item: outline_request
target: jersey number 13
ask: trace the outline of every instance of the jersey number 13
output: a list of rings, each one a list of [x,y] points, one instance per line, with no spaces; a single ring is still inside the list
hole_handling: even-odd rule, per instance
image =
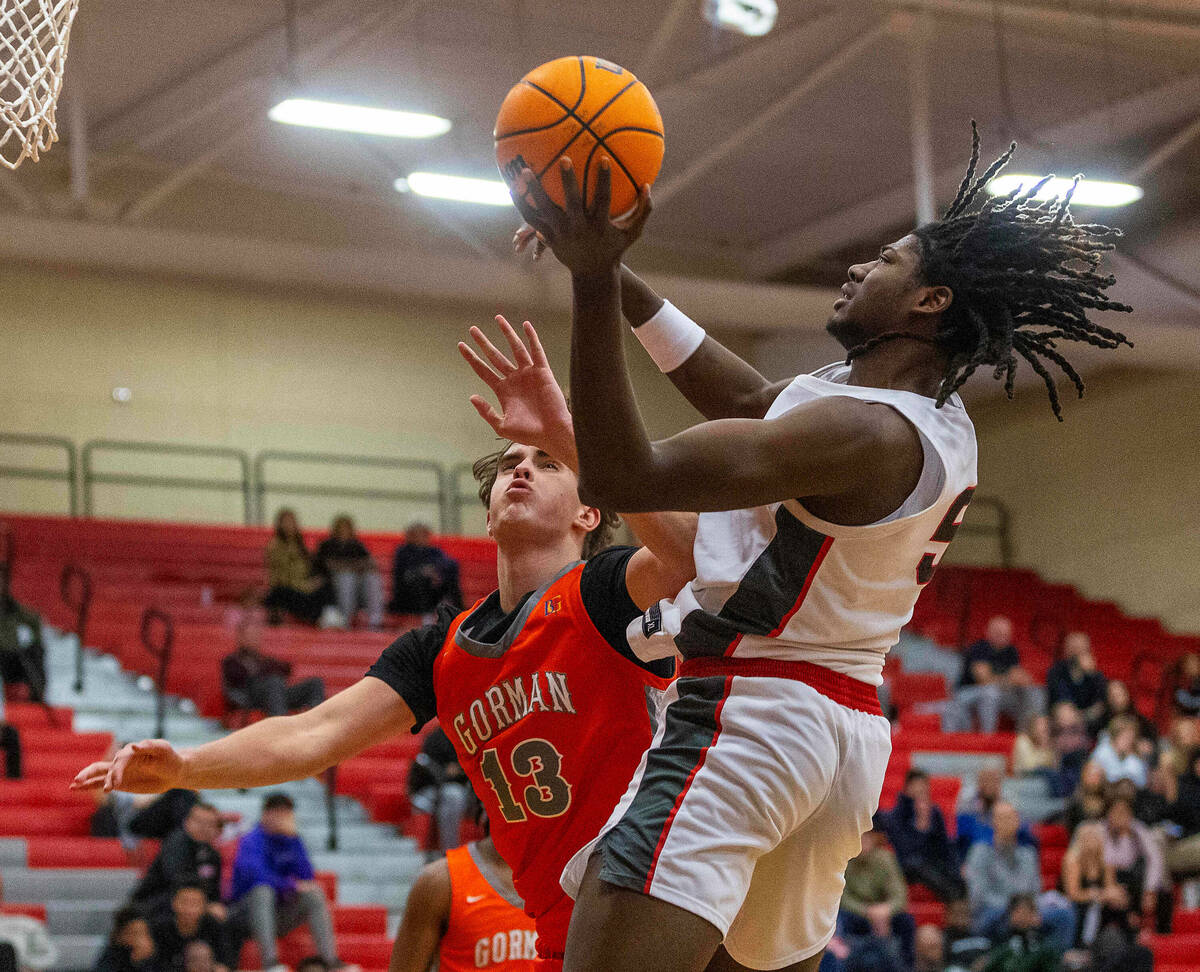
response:
[[[513,748],[510,758],[511,777],[506,770],[495,747],[485,750],[481,756],[480,770],[496,797],[502,815],[508,823],[526,822],[529,813],[541,818],[559,817],[570,807],[572,786],[560,775],[562,756],[551,742],[544,738],[526,739]],[[514,794],[514,787],[510,780],[515,778],[519,801]]]

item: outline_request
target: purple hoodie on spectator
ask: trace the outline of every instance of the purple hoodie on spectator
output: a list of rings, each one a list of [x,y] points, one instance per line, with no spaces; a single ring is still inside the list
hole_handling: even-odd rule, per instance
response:
[[[233,869],[232,886],[232,900],[238,900],[259,884],[269,885],[281,896],[294,891],[297,881],[314,879],[314,871],[301,837],[267,833],[260,824],[246,834],[240,841]]]

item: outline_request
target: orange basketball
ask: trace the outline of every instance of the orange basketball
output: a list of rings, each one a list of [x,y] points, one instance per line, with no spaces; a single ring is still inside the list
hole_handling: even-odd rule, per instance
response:
[[[590,56],[570,56],[552,60],[531,71],[509,91],[500,108],[494,132],[497,161],[504,179],[511,186],[522,169],[528,167],[537,175],[549,196],[560,205],[565,204],[558,161],[564,155],[571,159],[586,203],[594,192],[600,159],[609,158],[612,175],[611,213],[616,217],[634,206],[640,186],[653,183],[660,169],[664,148],[662,118],[648,89],[630,72],[610,62]]]

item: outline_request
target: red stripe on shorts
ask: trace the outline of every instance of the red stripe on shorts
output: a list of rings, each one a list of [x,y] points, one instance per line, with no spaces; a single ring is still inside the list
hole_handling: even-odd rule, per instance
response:
[[[727,683],[734,676],[783,678],[804,683],[838,704],[874,715],[883,715],[876,686],[804,660],[786,660],[763,658],[732,658],[696,657],[683,660],[679,666],[679,678],[726,677]]]
[[[727,676],[725,680],[721,699],[714,712],[715,729],[711,740],[701,751],[695,765],[689,774],[668,816],[655,849],[642,893],[649,894],[656,870],[658,860],[667,840],[675,818],[696,776],[703,766],[706,760],[707,753],[716,742],[722,730],[721,719],[723,708],[730,694],[732,685],[732,676]]]

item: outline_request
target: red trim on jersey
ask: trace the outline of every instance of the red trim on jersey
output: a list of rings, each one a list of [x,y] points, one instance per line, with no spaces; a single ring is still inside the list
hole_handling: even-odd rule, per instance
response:
[[[721,699],[714,712],[715,729],[711,740],[701,751],[695,765],[689,774],[666,820],[652,858],[643,890],[644,894],[649,894],[654,877],[658,860],[669,835],[674,820],[696,776],[705,763],[708,751],[715,745],[722,730],[721,716],[723,708],[729,696],[732,685],[732,676],[728,676],[725,680]]]
[[[739,633],[730,643],[725,650],[722,656],[726,658],[732,657],[744,636],[744,633]]]
[[[777,627],[769,633],[768,637],[777,637],[786,627],[792,618],[802,605],[814,581],[815,577],[834,541],[834,537],[826,537],[816,556],[803,584],[796,601],[792,607],[784,616]]]
[[[801,660],[787,660],[760,658],[728,658],[696,657],[683,660],[679,671],[680,678],[697,677],[726,677],[727,683],[734,676],[769,677],[790,679],[804,683],[838,704],[874,715],[883,715],[875,686],[816,664]]]

